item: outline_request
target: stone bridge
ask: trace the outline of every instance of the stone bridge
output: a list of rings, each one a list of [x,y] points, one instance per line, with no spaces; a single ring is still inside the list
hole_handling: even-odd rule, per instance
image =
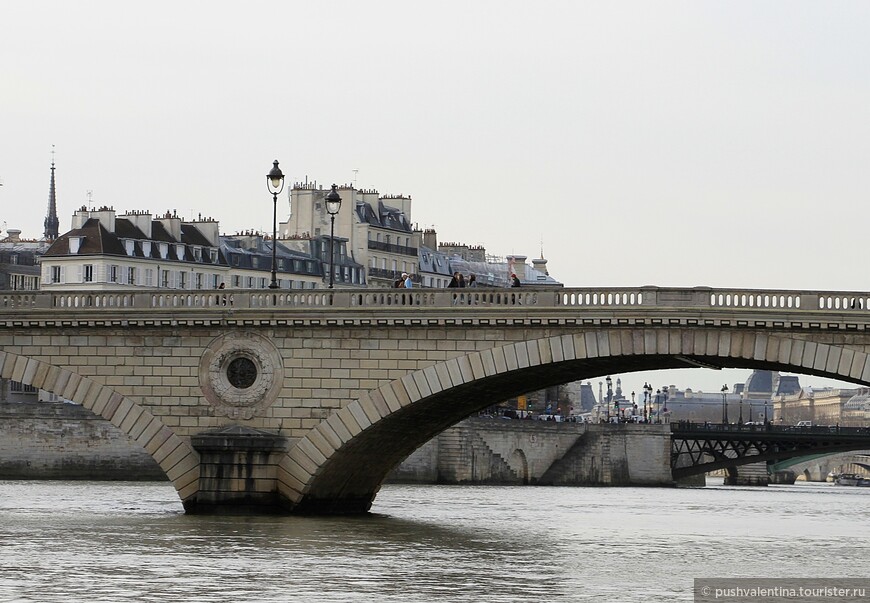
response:
[[[792,371],[870,385],[870,293],[640,287],[605,289],[537,289],[266,291],[188,292],[184,291],[13,293],[0,295],[0,375],[62,396],[109,420],[152,455],[175,486],[187,512],[268,511],[315,513],[367,512],[386,474],[413,450],[449,426],[491,404],[538,388],[615,373],[699,366]]]
[[[825,482],[830,472],[856,473],[860,468],[870,473],[870,450],[863,450],[823,455],[815,455],[790,459],[776,463],[771,468],[771,472],[791,472],[795,477],[803,476],[806,481]]]

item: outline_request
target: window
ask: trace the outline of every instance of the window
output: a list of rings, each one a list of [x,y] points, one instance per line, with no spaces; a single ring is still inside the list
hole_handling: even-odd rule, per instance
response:
[[[201,273],[195,273],[195,288],[198,289],[202,289],[203,287],[203,274]]]
[[[161,282],[161,286],[167,289],[170,285],[169,272],[168,270],[164,270],[162,271],[162,275],[157,278],[162,278]],[[160,272],[158,269],[158,273],[160,274]]]
[[[146,269],[145,272],[145,286],[150,288],[153,284],[153,270],[151,269]]]
[[[109,276],[109,281],[115,284],[118,280],[118,266],[116,265],[110,265]]]
[[[212,287],[213,289],[217,289],[219,285],[219,275],[217,274],[212,274]]]
[[[51,266],[51,283],[61,283],[61,266]]]
[[[186,272],[184,271],[179,271],[179,283],[178,288],[182,289],[186,288],[187,282],[186,276]]]
[[[247,288],[252,289],[254,288],[254,277],[248,277],[247,280]]]
[[[127,280],[128,284],[132,285],[136,284],[135,281],[135,274],[136,270],[135,267],[128,267],[127,272]]]
[[[94,266],[90,264],[83,265],[83,282],[93,282],[94,278]]]

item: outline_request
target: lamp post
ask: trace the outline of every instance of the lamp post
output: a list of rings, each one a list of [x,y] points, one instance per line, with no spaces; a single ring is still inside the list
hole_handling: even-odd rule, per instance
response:
[[[668,386],[662,386],[662,403],[663,401],[662,411],[666,416],[668,412],[667,402],[669,395],[669,390]],[[668,421],[669,423],[669,418]]]
[[[661,390],[657,388],[655,396],[655,400],[656,416],[655,423],[660,423],[661,421],[660,413],[661,395]]]
[[[728,424],[727,399],[727,395],[728,387],[724,383],[721,389],[722,397],[722,423],[726,425]]]
[[[743,425],[743,408],[744,396],[745,396],[744,392],[741,392],[740,396],[739,405],[739,410],[738,425],[741,426]]]
[[[334,286],[334,229],[335,215],[339,212],[341,205],[341,198],[336,189],[336,185],[332,184],[331,190],[326,196],[325,200],[327,213],[330,215],[331,221],[330,246],[330,272],[329,287],[331,290]]]
[[[268,189],[273,195],[273,226],[272,251],[271,282],[269,286],[270,289],[277,289],[278,287],[276,270],[277,266],[276,259],[277,237],[277,197],[283,189],[284,185],[284,175],[280,169],[278,160],[273,161],[273,167],[267,175],[267,185]]]
[[[646,381],[643,387],[644,393],[644,423],[648,423],[648,405],[651,401],[651,392],[652,388]]]
[[[610,423],[610,412],[612,397],[612,378],[608,375],[605,380],[607,387],[606,400],[606,404],[607,422]]]

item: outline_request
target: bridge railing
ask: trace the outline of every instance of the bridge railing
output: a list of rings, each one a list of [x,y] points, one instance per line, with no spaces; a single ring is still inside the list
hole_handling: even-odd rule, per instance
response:
[[[230,290],[195,291],[162,289],[102,291],[36,291],[0,293],[0,312],[18,313],[38,309],[100,310],[118,308],[157,309],[179,308],[196,309],[297,308],[365,308],[380,309],[392,307],[449,308],[503,308],[518,307],[551,308],[685,308],[765,311],[817,311],[837,313],[870,313],[870,292],[819,292],[788,290],[756,290],[697,288],[669,288],[646,286],[634,288],[542,288],[526,287],[505,289],[477,288],[455,289],[396,289]]]
[[[684,421],[671,422],[671,433],[699,432],[698,431],[717,433],[757,433],[761,432],[780,433],[789,433],[811,435],[823,435],[838,434],[846,436],[851,435],[857,435],[870,436],[870,427],[849,427],[836,425],[828,426],[810,426],[776,425],[771,423],[759,425],[747,425],[712,423],[696,423]]]

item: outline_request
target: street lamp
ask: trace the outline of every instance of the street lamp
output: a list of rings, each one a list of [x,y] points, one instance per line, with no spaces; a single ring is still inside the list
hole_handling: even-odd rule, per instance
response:
[[[335,215],[339,212],[341,205],[341,198],[336,189],[336,185],[333,184],[330,191],[326,196],[325,200],[327,213],[330,215],[331,221],[330,248],[330,271],[329,288],[332,289],[334,285],[334,229]]]
[[[605,380],[607,387],[606,402],[607,422],[610,423],[610,412],[612,397],[612,378],[608,375]]]
[[[648,402],[651,403],[651,394],[652,388],[646,381],[643,387],[644,393],[644,423],[647,423],[648,419],[648,412],[647,408]]]
[[[656,418],[655,423],[661,423],[660,411],[661,397],[661,390],[657,388],[655,398]]]
[[[277,266],[276,259],[277,237],[277,197],[283,189],[284,185],[284,175],[280,169],[278,160],[273,161],[273,167],[267,175],[267,185],[268,189],[273,195],[273,226],[272,249],[271,283],[269,289],[278,289],[276,270]]]
[[[666,414],[668,413],[667,402],[669,395],[669,388],[666,386],[662,386],[662,396],[663,396],[662,400],[663,402],[662,413]]]
[[[739,407],[739,412],[738,425],[741,426],[743,425],[743,408],[744,396],[745,396],[744,392],[740,392]]]
[[[728,388],[727,385],[723,385],[721,389],[722,397],[722,423],[726,425],[728,424],[727,400],[726,402]]]

